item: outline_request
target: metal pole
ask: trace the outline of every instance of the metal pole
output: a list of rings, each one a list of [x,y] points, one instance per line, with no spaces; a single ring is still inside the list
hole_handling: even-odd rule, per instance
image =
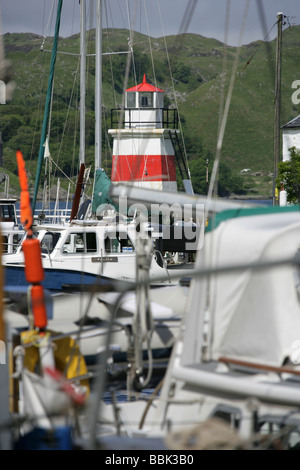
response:
[[[85,160],[85,109],[86,79],[86,0],[80,0],[80,20],[81,24],[80,45],[81,62],[80,67],[80,152],[79,156],[80,164],[84,164]]]
[[[96,51],[95,81],[95,170],[101,167],[101,157],[102,135],[102,29],[101,0],[97,0],[96,13],[96,43],[95,47]]]
[[[276,57],[276,66],[275,89],[275,104],[274,127],[274,160],[273,183],[273,206],[278,205],[278,200],[276,200],[276,180],[278,172],[278,164],[280,160],[280,145],[281,141],[280,136],[280,116],[281,94],[281,71],[282,51],[281,53],[282,45],[282,24],[283,14],[278,12],[277,17],[277,26],[278,30],[277,34]]]

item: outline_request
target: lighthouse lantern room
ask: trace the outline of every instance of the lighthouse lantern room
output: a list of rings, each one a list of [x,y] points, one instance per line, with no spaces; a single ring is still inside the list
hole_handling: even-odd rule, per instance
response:
[[[144,74],[143,82],[126,90],[125,95],[125,106],[123,127],[117,129],[113,128],[108,131],[113,138],[113,157],[111,181],[120,182],[158,190],[177,191],[175,156],[173,141],[175,134],[179,132],[177,128],[177,109],[164,109],[164,91],[148,83]],[[120,121],[113,118],[115,112],[122,110],[112,110],[112,125]]]

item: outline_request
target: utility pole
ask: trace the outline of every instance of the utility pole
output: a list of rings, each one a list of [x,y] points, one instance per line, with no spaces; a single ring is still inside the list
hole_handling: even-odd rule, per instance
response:
[[[273,183],[273,206],[278,205],[278,198],[276,199],[276,180],[278,172],[278,164],[280,160],[280,149],[281,145],[280,132],[280,118],[281,96],[281,73],[282,51],[282,33],[283,13],[277,13],[277,32],[276,55],[276,66],[275,89],[275,103],[274,126],[274,160]]]

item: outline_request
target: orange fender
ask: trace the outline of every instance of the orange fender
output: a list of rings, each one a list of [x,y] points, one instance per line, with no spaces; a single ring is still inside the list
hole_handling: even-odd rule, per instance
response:
[[[28,283],[36,284],[41,282],[44,278],[44,270],[42,264],[41,253],[41,249],[39,240],[35,238],[26,238],[23,243],[22,246],[25,259],[25,273],[26,279]]]

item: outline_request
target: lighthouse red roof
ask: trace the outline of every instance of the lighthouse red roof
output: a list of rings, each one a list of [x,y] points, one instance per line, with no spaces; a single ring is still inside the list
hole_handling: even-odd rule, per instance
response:
[[[137,85],[126,90],[126,92],[132,92],[136,91],[141,92],[164,92],[164,90],[163,90],[148,83],[147,83],[146,79],[146,75],[144,73],[143,81],[141,84]]]

